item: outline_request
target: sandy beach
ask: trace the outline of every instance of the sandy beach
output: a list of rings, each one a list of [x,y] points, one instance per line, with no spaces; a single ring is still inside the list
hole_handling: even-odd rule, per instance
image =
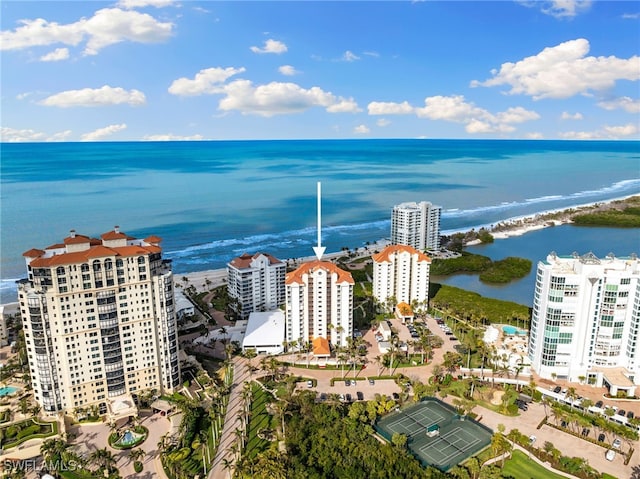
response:
[[[636,197],[636,195],[612,199],[606,202],[597,202],[578,205],[568,208],[549,210],[526,216],[510,218],[500,222],[487,228],[496,240],[505,239],[521,235],[548,227],[563,225],[572,223],[572,216],[578,213],[585,213],[589,211],[614,209],[617,203]],[[226,268],[221,269],[207,270],[175,275],[175,281],[180,286],[184,286],[185,282],[183,278],[187,278],[186,286],[192,285],[199,290],[211,289],[226,284],[227,278]],[[355,252],[355,257],[371,256],[375,251],[379,251],[389,244],[388,240],[379,240],[369,245],[352,251]],[[302,263],[315,260],[315,254],[307,257],[283,259],[288,265],[294,267]],[[323,260],[332,260],[345,255],[345,251],[324,253]],[[467,246],[479,243],[477,240],[466,243]]]

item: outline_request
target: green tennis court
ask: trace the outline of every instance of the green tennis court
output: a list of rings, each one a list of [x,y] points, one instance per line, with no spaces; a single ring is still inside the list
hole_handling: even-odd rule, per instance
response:
[[[451,468],[477,453],[491,443],[492,431],[486,427],[466,417],[460,415],[450,406],[435,398],[425,398],[421,402],[412,404],[382,418],[376,423],[375,428],[378,433],[390,442],[393,433],[399,433],[407,436],[407,444],[411,452],[425,465],[433,466],[445,472]]]

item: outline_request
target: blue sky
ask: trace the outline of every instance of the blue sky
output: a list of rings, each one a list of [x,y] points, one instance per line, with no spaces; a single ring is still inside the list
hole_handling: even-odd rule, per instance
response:
[[[4,1],[0,4],[1,92],[1,141],[99,141],[350,138],[469,138],[638,139],[640,135],[640,3],[576,0],[536,1],[300,2],[206,2],[161,0],[77,1]]]

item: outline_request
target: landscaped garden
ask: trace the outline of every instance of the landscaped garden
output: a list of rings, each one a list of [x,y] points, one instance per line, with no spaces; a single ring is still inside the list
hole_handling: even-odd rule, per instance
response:
[[[58,428],[56,422],[40,422],[35,419],[31,418],[23,421],[4,426],[0,428],[0,446],[3,450],[18,446],[23,443],[31,439],[38,438],[45,438],[57,434]]]

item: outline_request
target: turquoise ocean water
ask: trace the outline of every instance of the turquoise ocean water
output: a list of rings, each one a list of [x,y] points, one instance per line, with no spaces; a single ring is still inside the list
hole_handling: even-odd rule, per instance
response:
[[[0,276],[2,280],[1,302],[15,300],[15,280],[26,275],[22,253],[33,247],[42,248],[61,241],[71,229],[94,237],[119,225],[124,232],[139,237],[153,233],[162,237],[165,255],[174,260],[174,272],[181,273],[222,267],[232,258],[245,252],[265,251],[283,259],[312,255],[316,240],[316,182],[322,181],[323,243],[331,253],[345,246],[353,248],[389,236],[391,207],[399,202],[428,200],[443,207],[442,229],[449,232],[490,224],[513,217],[640,193],[640,142],[633,141],[409,140],[337,140],[6,144],[1,144]],[[565,233],[562,238],[536,239],[544,252],[572,253],[570,238],[577,233]],[[596,243],[604,242],[616,249],[603,230],[581,249],[596,250]],[[625,231],[621,237],[637,244],[637,231]],[[622,244],[617,255],[628,254],[630,248]],[[516,243],[511,239],[497,242],[495,246]]]

